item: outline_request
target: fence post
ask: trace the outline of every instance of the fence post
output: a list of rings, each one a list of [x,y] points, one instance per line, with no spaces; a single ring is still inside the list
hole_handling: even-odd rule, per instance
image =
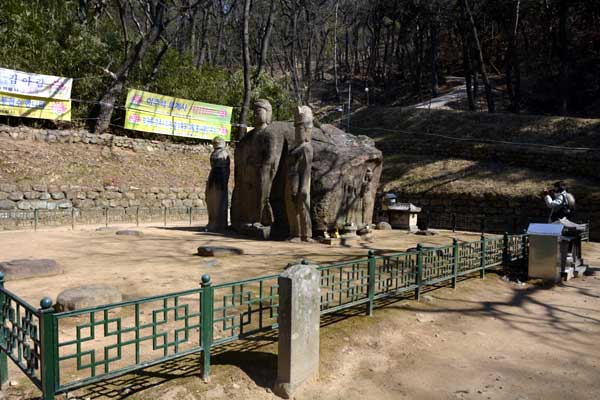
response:
[[[140,206],[136,207],[136,226],[139,227],[139,207]]]
[[[54,311],[51,298],[44,297],[40,302],[40,342],[41,364],[41,379],[43,396],[43,400],[55,400],[56,371],[55,367],[57,360],[57,355],[55,351],[56,347],[56,339],[55,334],[56,330],[54,325],[55,321],[53,315]]]
[[[7,359],[7,355],[5,351],[0,350],[0,388],[3,388],[9,380]],[[5,320],[2,318],[0,321],[0,344],[6,348],[6,341],[4,335],[4,324]],[[4,308],[5,297],[4,293],[0,293],[0,309]],[[4,288],[4,273],[0,271],[0,288]]]
[[[374,250],[370,249],[368,252],[368,297],[369,301],[367,304],[367,315],[372,317],[373,313],[374,302],[375,286],[375,266],[376,262]]]
[[[452,277],[452,288],[455,289],[457,285],[458,272],[459,260],[459,243],[457,239],[453,237],[453,254]]]
[[[486,228],[486,224],[485,217],[484,215],[481,219],[481,224],[480,229],[482,234],[485,233]]]
[[[481,237],[481,242],[480,246],[481,250],[480,261],[480,278],[483,279],[485,278],[485,271],[487,254],[486,247],[486,239],[484,234],[482,232]]]
[[[213,305],[214,291],[211,280],[210,275],[204,274],[201,279],[202,292],[201,303],[201,334],[202,356],[203,367],[202,370],[202,378],[204,381],[208,381],[210,373],[211,349],[213,338]]]
[[[75,208],[72,207],[71,210],[71,225],[73,231],[75,227]]]
[[[34,209],[34,231],[37,231],[39,219],[39,211],[36,207],[36,209]]]
[[[192,223],[192,207],[188,207],[189,217],[189,224],[191,227]]]
[[[105,227],[108,227],[109,219],[109,214],[108,216],[109,209],[107,206],[105,209]]]
[[[452,216],[452,231],[455,232],[456,232],[457,226],[456,213],[453,213]]]
[[[167,225],[167,207],[164,207],[163,210],[164,227],[168,226]]]
[[[419,242],[419,244],[417,244],[417,269],[416,284],[417,286],[415,290],[415,299],[420,302],[421,288],[422,283],[423,261],[423,253],[422,246]]]

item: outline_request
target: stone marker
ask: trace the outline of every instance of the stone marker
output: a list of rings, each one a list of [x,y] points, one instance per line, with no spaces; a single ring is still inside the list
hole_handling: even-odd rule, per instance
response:
[[[143,232],[142,231],[132,230],[121,230],[116,232],[116,235],[125,236],[143,236]]]
[[[244,253],[242,249],[237,248],[233,247],[221,246],[200,246],[197,250],[199,256],[208,257],[222,257],[234,255],[243,255]]]
[[[4,273],[6,281],[38,277],[51,276],[61,274],[63,273],[63,269],[55,260],[49,259],[40,259],[36,260],[32,259],[20,259],[18,260],[13,260],[4,262],[0,262],[0,271]]]
[[[230,158],[224,139],[219,136],[213,139],[213,144],[214,150],[210,157],[211,169],[208,178],[205,191],[205,196],[208,213],[208,221],[207,230],[211,232],[225,232],[228,225],[228,185],[230,173]]]
[[[376,224],[376,229],[379,230],[392,230],[392,226],[387,222],[380,222]]]
[[[56,303],[56,310],[60,312],[65,311],[77,310],[90,307],[120,302],[123,300],[121,292],[115,288],[111,286],[99,284],[94,284],[90,285],[85,285],[65,290],[58,295]]]
[[[309,265],[306,260],[299,264],[292,266],[280,275],[278,279],[279,289],[279,331],[277,379],[274,388],[275,394],[285,398],[291,398],[295,390],[304,382],[317,374],[319,365],[320,284],[320,275],[316,265]]]

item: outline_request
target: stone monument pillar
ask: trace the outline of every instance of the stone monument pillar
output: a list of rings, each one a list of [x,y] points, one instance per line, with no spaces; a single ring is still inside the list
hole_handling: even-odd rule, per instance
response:
[[[318,374],[319,362],[320,300],[320,273],[315,265],[309,265],[305,260],[301,264],[292,266],[282,273],[278,279],[279,289],[279,332],[277,378],[274,389],[275,394],[285,398],[291,398],[295,390],[305,381]]]
[[[300,106],[295,111],[295,139],[289,150],[287,158],[287,174],[285,188],[285,201],[290,231],[290,241],[310,241],[312,236],[312,228],[310,210],[310,198],[313,149],[311,142],[313,123],[312,110],[307,106]]]
[[[227,229],[228,223],[228,184],[230,172],[230,156],[226,148],[225,141],[220,137],[216,137],[213,141],[213,145],[214,149],[210,157],[211,170],[208,179],[205,191],[205,195],[208,212],[208,221],[207,230],[213,232],[223,232]]]

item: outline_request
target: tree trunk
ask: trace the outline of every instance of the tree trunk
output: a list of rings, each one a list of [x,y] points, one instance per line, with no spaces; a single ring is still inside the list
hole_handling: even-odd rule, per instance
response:
[[[517,0],[515,12],[515,16],[512,20],[508,27],[508,43],[506,69],[505,76],[506,78],[507,92],[510,99],[510,111],[514,113],[520,113],[520,71],[517,46],[517,40],[519,20],[520,10],[520,0]]]
[[[109,85],[99,100],[99,107],[98,118],[94,128],[94,133],[103,133],[108,129],[114,108],[114,104],[122,91],[124,83],[130,71],[144,56],[147,51],[159,38],[165,26],[163,22],[164,16],[164,3],[158,3],[157,8],[152,27],[146,36],[142,36],[134,47],[129,50],[124,61],[118,70],[114,75],[113,80]]]
[[[255,82],[259,78],[263,68],[265,62],[267,58],[269,43],[273,25],[274,17],[274,13],[276,6],[275,0],[271,0],[271,4],[268,17],[267,19],[265,31],[262,38],[260,52],[257,69],[254,78]]]
[[[479,61],[479,66],[482,77],[484,84],[486,95],[488,110],[491,114],[495,112],[495,107],[493,95],[484,60],[482,48],[479,39],[477,28],[471,11],[468,2],[465,0],[461,0],[461,8],[464,8],[465,11],[472,30],[472,34],[476,49],[476,51]]]
[[[251,88],[250,73],[249,35],[249,26],[250,6],[251,0],[244,0],[242,40],[243,67],[244,79],[244,91],[243,104],[240,119],[240,125],[246,125],[248,113],[250,105]],[[239,139],[241,139],[246,132],[246,128],[242,127],[240,131],[240,135]]]
[[[558,40],[560,64],[559,71],[560,111],[561,115],[568,115],[568,101],[569,79],[569,60],[567,28],[568,10],[568,0],[560,0],[559,9],[559,25]]]

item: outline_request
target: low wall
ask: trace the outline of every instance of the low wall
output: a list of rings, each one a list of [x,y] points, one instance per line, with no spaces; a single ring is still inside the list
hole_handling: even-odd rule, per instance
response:
[[[52,129],[39,129],[22,126],[20,127],[13,127],[5,125],[0,125],[0,138],[7,138],[15,140],[26,140],[53,143],[80,143],[103,146],[113,146],[126,149],[130,149],[137,152],[152,152],[159,151],[189,153],[210,153],[212,148],[208,143],[195,145],[170,143],[156,140],[139,139],[109,134],[95,134],[83,129],[68,129],[64,130]]]
[[[77,208],[81,209],[104,208],[119,208],[123,209],[139,207],[158,208],[205,207],[205,200],[204,187],[189,187],[185,188],[169,187],[153,187],[149,188],[102,186],[91,187],[70,185],[60,186],[56,185],[0,184],[0,210],[31,210],[35,209],[48,210]]]
[[[526,228],[530,222],[546,222],[550,211],[546,207],[542,198],[528,197],[507,198],[500,196],[479,196],[467,194],[439,194],[398,192],[398,202],[409,202],[423,208],[423,213],[419,216],[420,224],[425,221],[427,213],[429,214],[431,225],[442,228],[451,228],[454,216],[459,230],[479,231],[482,227],[482,220],[485,220],[483,228],[489,232],[519,232]],[[600,221],[600,199],[593,196],[577,199],[577,222],[591,222],[590,240],[600,241],[600,226],[593,221]]]

